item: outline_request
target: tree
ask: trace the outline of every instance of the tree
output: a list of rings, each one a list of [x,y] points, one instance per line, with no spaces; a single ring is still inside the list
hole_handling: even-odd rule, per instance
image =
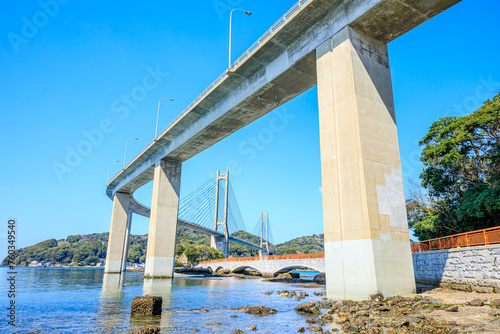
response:
[[[420,186],[414,186],[407,201],[407,206],[409,225],[415,229],[415,233],[420,240],[496,226],[500,221],[500,93],[491,100],[487,100],[483,106],[470,115],[461,117],[445,117],[432,124],[428,133],[419,144],[424,147],[422,151],[421,160],[424,164],[424,169],[420,176],[422,181]]]

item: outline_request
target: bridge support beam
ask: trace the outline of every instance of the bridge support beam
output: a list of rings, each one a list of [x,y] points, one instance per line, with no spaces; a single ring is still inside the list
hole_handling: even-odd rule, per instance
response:
[[[387,46],[383,43],[361,34],[347,26],[316,49],[319,109],[323,207],[325,242],[325,260],[328,297],[334,299],[363,299],[379,290],[386,296],[391,296],[412,293],[415,289],[399,151]]]
[[[128,241],[130,230],[129,226],[132,213],[129,211],[129,206],[131,194],[118,192],[114,195],[110,231],[108,241],[105,269],[105,273],[121,273],[123,269],[124,253],[127,246],[126,242]]]
[[[132,218],[133,213],[131,209],[129,209],[128,212],[126,228],[125,234],[124,247],[122,257],[122,272],[126,272],[127,261],[130,243],[130,234]]]
[[[226,236],[212,236],[211,239],[211,247],[216,249],[222,252],[224,256],[224,258],[227,258],[228,256],[228,240]]]
[[[179,201],[181,174],[181,163],[176,161],[161,161],[155,164],[152,201],[146,259],[145,272],[145,276],[149,278],[168,278],[173,277],[173,273],[175,257],[175,248]]]

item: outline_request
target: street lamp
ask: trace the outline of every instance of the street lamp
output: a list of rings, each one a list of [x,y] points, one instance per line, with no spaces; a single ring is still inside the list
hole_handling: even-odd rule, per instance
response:
[[[232,20],[232,15],[234,11],[240,11],[246,13],[249,17],[251,14],[251,12],[240,9],[233,9],[230,13],[230,17],[229,34],[229,63],[228,67],[229,69],[232,68],[231,63],[231,38]]]
[[[158,103],[158,107],[157,116],[156,125],[155,140],[156,140],[158,133],[158,126],[159,116],[160,108],[160,104],[162,100],[167,100],[174,101],[174,99],[170,98],[161,98]]]
[[[112,162],[119,162],[119,160],[111,160],[108,165],[107,181],[107,185],[109,182],[110,166]]]
[[[129,139],[133,139],[138,140],[138,138],[136,137],[130,137],[128,138],[127,138],[125,147],[124,160],[123,168],[125,168],[126,164],[126,159],[127,147],[128,141]]]

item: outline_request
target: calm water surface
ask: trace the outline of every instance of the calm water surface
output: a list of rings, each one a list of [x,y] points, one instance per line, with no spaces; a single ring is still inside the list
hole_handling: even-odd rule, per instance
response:
[[[0,324],[0,333],[26,333],[30,332],[53,333],[124,333],[148,325],[157,325],[162,329],[161,333],[193,333],[193,329],[199,329],[199,333],[231,333],[235,328],[247,332],[248,326],[257,325],[257,333],[295,333],[299,327],[306,327],[305,317],[297,314],[293,307],[304,302],[321,300],[311,293],[325,290],[279,283],[265,283],[259,279],[244,279],[231,277],[215,278],[176,278],[172,280],[143,280],[142,273],[128,272],[123,275],[104,275],[103,270],[95,269],[31,268],[18,268],[16,278],[16,328],[7,324],[8,287],[7,276],[7,268],[0,268],[0,297],[2,312]],[[131,319],[129,313],[133,297],[147,294],[163,296],[163,314],[153,319]],[[231,310],[235,307],[261,305],[275,308],[280,312],[263,318]],[[290,298],[278,297],[276,293],[270,296],[264,295],[265,291],[286,290],[307,291],[310,296],[300,302]],[[193,313],[201,309],[210,309],[208,313]],[[302,274],[312,277],[315,272],[306,272]],[[237,315],[237,319],[230,316]]]

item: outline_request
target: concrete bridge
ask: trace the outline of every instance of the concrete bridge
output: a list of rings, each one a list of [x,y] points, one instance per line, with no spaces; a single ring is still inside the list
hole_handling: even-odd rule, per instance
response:
[[[248,268],[252,268],[260,272],[263,277],[273,277],[277,274],[289,271],[295,268],[306,267],[321,272],[326,272],[324,253],[315,253],[313,254],[274,255],[270,256],[234,258],[200,262],[197,267],[209,268],[214,272],[222,268],[231,270],[231,273],[237,273],[242,272]]]
[[[145,274],[151,277],[172,276],[182,163],[212,145],[316,85],[318,89],[325,253],[328,297],[336,299],[362,299],[379,290],[386,296],[412,293],[415,289],[394,106],[387,43],[395,39],[455,4],[461,0],[300,0],[199,96],[119,173],[107,184],[107,194],[114,202],[105,272],[115,272],[122,264],[128,216],[135,212],[129,205],[132,192],[154,179]]]

